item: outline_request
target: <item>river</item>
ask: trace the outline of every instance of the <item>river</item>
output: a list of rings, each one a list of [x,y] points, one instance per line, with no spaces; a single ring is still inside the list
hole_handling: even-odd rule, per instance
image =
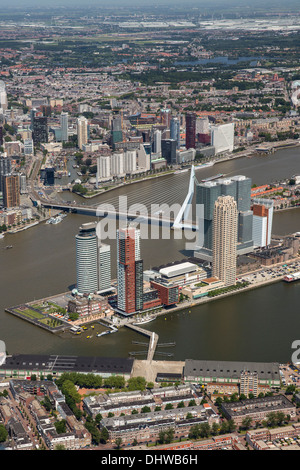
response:
[[[142,351],[147,348],[133,345],[131,341],[141,339],[137,334],[124,328],[115,334],[87,339],[85,335],[57,337],[12,316],[3,310],[7,307],[66,291],[76,282],[75,261],[75,236],[81,223],[96,219],[82,215],[70,214],[59,225],[44,224],[14,235],[7,235],[4,240],[0,240],[0,284],[1,288],[0,305],[0,339],[5,341],[8,353],[60,354],[71,355],[127,357],[130,351]],[[186,311],[174,313],[161,317],[145,326],[159,335],[159,343],[176,342],[176,347],[157,349],[156,360],[164,360],[164,356],[158,355],[160,351],[173,353],[172,360],[199,359],[265,361],[289,361],[292,353],[291,345],[300,330],[300,317],[298,313],[300,294],[300,282],[289,285],[278,283],[272,285],[205,304]],[[244,174],[257,184],[269,183],[300,173],[300,152],[298,148],[279,151],[273,155],[236,159],[195,172],[199,180],[220,172],[227,175]],[[94,204],[105,201],[116,202],[120,195],[127,195],[129,203],[157,200],[168,202],[182,202],[186,194],[189,175],[185,173],[163,177],[133,185],[128,185],[86,202]],[[186,240],[175,239],[173,232],[169,240],[142,240],[141,251],[145,270],[176,260],[184,259]],[[300,209],[275,213],[273,228],[273,233],[282,235],[300,230]],[[112,275],[116,275],[116,243],[111,239]],[[75,195],[63,192],[62,198],[73,200]],[[12,250],[2,249],[8,244],[14,245]]]

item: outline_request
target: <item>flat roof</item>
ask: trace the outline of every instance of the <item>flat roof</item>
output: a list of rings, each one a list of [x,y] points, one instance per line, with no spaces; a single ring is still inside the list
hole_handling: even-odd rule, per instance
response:
[[[242,372],[247,370],[251,373],[257,373],[259,379],[275,380],[280,381],[279,367],[279,363],[253,362],[241,362],[223,361],[201,360],[185,360],[184,377],[213,377],[220,378],[225,377],[239,379]]]
[[[1,369],[27,370],[34,371],[44,370],[48,372],[78,372],[99,374],[104,373],[126,374],[130,374],[132,370],[134,359],[128,358],[93,357],[75,356],[45,355],[34,355],[16,354],[11,356],[7,356],[4,364],[0,368]]]
[[[177,264],[167,267],[163,268],[159,270],[159,273],[168,277],[171,277],[180,274],[191,272],[197,270],[198,266],[189,262],[185,262],[183,263]]]

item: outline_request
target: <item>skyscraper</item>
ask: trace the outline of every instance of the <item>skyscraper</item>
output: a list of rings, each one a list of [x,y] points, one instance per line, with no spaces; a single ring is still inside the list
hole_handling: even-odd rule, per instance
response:
[[[212,261],[212,231],[214,204],[219,196],[232,196],[236,202],[239,216],[238,227],[237,250],[238,254],[243,254],[251,252],[253,248],[252,228],[253,214],[251,210],[251,179],[242,175],[238,175],[230,178],[221,178],[213,181],[209,181],[200,183],[196,181],[196,204],[199,206],[203,205],[203,219],[199,224],[199,244],[196,248],[195,255],[208,261]]]
[[[225,286],[236,285],[236,271],[237,249],[237,233],[238,217],[237,204],[232,196],[220,196],[215,203],[213,219],[213,252],[212,275],[224,282]]]
[[[7,156],[7,155],[5,152],[4,154],[0,156],[0,191],[3,192],[3,189],[4,175],[12,173],[11,172],[11,158]]]
[[[97,236],[96,229],[96,224],[92,223],[86,223],[80,227],[79,232],[76,236],[76,259],[77,289],[80,294],[89,294],[110,289],[111,285],[110,262],[110,247],[106,245],[101,244]]]
[[[7,175],[4,175],[3,180],[3,203],[5,208],[19,207],[20,205],[20,192],[19,175],[17,174],[11,174]]]
[[[171,112],[169,108],[162,108],[160,112],[161,121],[162,125],[166,126],[168,129],[170,125],[171,116]]]
[[[83,145],[85,145],[87,143],[88,139],[88,123],[87,119],[83,116],[80,116],[77,120],[77,132],[78,146],[82,151]]]
[[[186,147],[187,149],[196,147],[196,118],[197,118],[195,113],[187,113],[186,116]]]
[[[271,244],[271,239],[273,216],[273,206],[274,204],[272,200],[262,199],[254,199],[252,208],[253,212],[253,237],[254,247],[265,247]]]
[[[7,99],[6,86],[4,82],[2,81],[0,81],[0,108],[5,109],[7,109],[8,104]]]
[[[115,116],[112,121],[111,126],[111,143],[114,150],[115,148],[115,144],[123,141],[122,119],[122,117],[120,116]]]
[[[98,264],[99,268],[98,281],[98,290],[100,293],[109,290],[111,287],[111,261],[110,246],[105,244],[101,243],[99,247],[99,260]]]
[[[97,177],[98,181],[107,180],[111,179],[111,157],[109,156],[101,156],[97,158]]]
[[[177,161],[176,142],[175,140],[169,139],[163,139],[161,142],[162,153],[162,157],[167,160],[168,165],[176,165]]]
[[[178,150],[180,147],[180,122],[179,118],[175,117],[174,116],[171,120],[170,125],[170,138],[176,141],[176,146]]]
[[[161,137],[162,135],[160,130],[156,130],[154,133],[154,139],[153,152],[156,153],[154,154],[161,153]]]
[[[41,116],[35,116],[33,117],[32,128],[32,136],[34,144],[34,145],[38,145],[41,143],[47,143],[48,141],[48,128],[47,117]]]
[[[65,140],[67,143],[68,139],[68,113],[66,112],[62,112],[60,117],[61,129],[61,139],[64,143]]]
[[[117,270],[118,292],[118,309],[126,314],[130,314],[143,309],[143,262],[140,258],[140,231],[132,227],[117,230]]]

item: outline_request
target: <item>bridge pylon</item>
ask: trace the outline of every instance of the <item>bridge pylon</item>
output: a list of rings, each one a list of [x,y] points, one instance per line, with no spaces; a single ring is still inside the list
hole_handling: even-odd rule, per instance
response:
[[[192,165],[191,170],[189,184],[188,193],[180,210],[176,217],[176,218],[173,225],[172,224],[172,229],[179,229],[181,230],[186,227],[191,229],[190,225],[185,223],[185,222],[188,218],[194,194],[195,180],[195,170],[194,165]]]

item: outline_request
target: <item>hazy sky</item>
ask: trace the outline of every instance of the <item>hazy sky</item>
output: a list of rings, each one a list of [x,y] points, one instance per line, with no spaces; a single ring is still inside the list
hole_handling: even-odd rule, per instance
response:
[[[69,0],[0,0],[0,6],[11,9],[15,6],[18,7],[37,6],[51,8],[51,6],[62,6],[79,5],[83,7],[90,5],[109,6],[115,4],[127,6],[134,5],[145,5],[149,6],[149,0]],[[299,0],[289,0],[289,2],[285,2],[281,0],[264,0],[264,3],[260,0],[153,0],[150,4],[155,5],[161,4],[164,5],[170,4],[183,6],[183,9],[186,4],[193,4],[199,6],[204,5],[206,8],[210,6],[215,7],[216,5],[224,7],[231,6],[243,5],[259,7],[260,6],[266,7],[267,4],[272,5],[283,5],[283,8],[287,8],[290,5],[299,5]]]
[[[178,7],[181,11],[188,6],[202,8],[207,12],[210,10],[218,11],[219,9],[224,11],[228,8],[237,8],[240,14],[242,9],[246,12],[259,11],[263,10],[267,12],[278,11],[291,11],[299,13],[299,4],[300,0],[245,0],[151,0],[151,2],[148,0],[0,0],[0,7],[4,12],[7,11],[11,12],[14,9],[23,11],[27,8],[38,7],[50,9],[60,7],[65,7],[69,9],[73,6],[74,8],[79,7],[83,9],[95,6],[104,7],[104,9],[110,9],[119,6],[133,6],[148,7],[147,10],[149,13],[149,7],[162,5],[168,8],[168,5]],[[152,11],[157,13],[157,8]],[[119,12],[116,8],[116,14]]]

